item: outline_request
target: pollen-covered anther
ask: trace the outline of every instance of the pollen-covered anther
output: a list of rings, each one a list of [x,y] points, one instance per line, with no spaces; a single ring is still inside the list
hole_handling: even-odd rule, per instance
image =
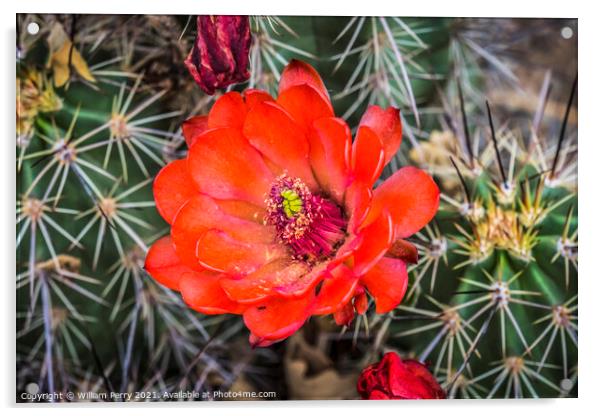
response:
[[[283,174],[275,180],[266,199],[267,210],[265,220],[267,224],[275,226],[278,239],[291,249],[295,258],[311,261],[324,257],[330,256],[345,237],[344,228],[346,224],[340,209],[335,203],[318,195],[314,195],[300,179]]]

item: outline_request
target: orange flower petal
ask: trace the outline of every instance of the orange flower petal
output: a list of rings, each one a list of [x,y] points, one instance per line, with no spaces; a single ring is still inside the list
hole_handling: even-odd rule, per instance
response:
[[[285,281],[273,287],[273,292],[283,297],[296,298],[304,296],[318,284],[328,273],[327,269],[331,264],[326,263],[315,267],[310,272],[307,268],[304,274],[293,280],[289,281]]]
[[[171,237],[163,237],[155,242],[149,250],[145,260],[145,270],[159,283],[173,290],[179,290],[179,285],[180,279],[183,273],[190,271],[190,268],[186,267],[180,260],[175,251]]]
[[[242,128],[243,123],[247,112],[247,107],[240,93],[236,92],[228,92],[219,98],[213,105],[208,115],[208,127],[212,128],[229,127],[238,129]]]
[[[402,140],[402,127],[398,108],[392,107],[385,109],[375,105],[371,105],[365,112],[360,121],[360,126],[366,126],[372,129],[379,137],[384,145],[385,155],[385,165],[388,163],[398,150]]]
[[[270,160],[293,176],[299,177],[312,189],[316,189],[317,185],[309,164],[309,145],[307,139],[289,115],[278,105],[270,102],[263,102],[255,106],[248,114],[243,128],[244,134],[252,145]]]
[[[363,223],[367,216],[370,209],[370,205],[373,194],[371,187],[361,182],[354,182],[346,189],[345,200],[345,209],[346,213],[349,218],[348,227],[348,232],[352,233],[356,233],[359,226]]]
[[[208,117],[204,115],[200,116],[195,116],[188,119],[182,124],[182,132],[186,141],[188,148],[192,147],[195,142],[197,137],[204,133],[208,128]]]
[[[261,339],[256,336],[252,333],[250,333],[249,336],[249,344],[250,344],[252,348],[261,347],[266,347],[283,340],[285,338],[277,340],[265,339]]]
[[[157,209],[159,213],[169,224],[173,223],[174,218],[181,207],[191,198],[199,193],[188,172],[186,159],[184,159],[174,161],[163,167],[154,180],[153,191]]]
[[[388,312],[397,306],[402,300],[407,288],[408,278],[406,263],[401,260],[384,257],[371,269],[361,277],[361,280],[375,300],[377,313],[384,313]]]
[[[328,271],[333,269],[350,258],[361,245],[363,240],[363,235],[350,235],[344,242],[341,246],[337,251],[335,257],[329,262],[328,267]]]
[[[367,311],[368,307],[368,300],[365,292],[362,288],[356,296],[354,297],[353,302],[354,308],[356,312],[360,315],[362,315]]]
[[[196,270],[203,270],[196,256],[198,239],[209,229],[219,229],[227,232],[234,238],[242,242],[257,243],[267,243],[272,241],[274,237],[271,229],[260,224],[228,215],[221,211],[213,199],[204,195],[197,195],[188,201],[180,210],[176,216],[170,232],[178,255],[184,264]]]
[[[330,197],[339,203],[342,203],[349,176],[345,154],[351,150],[351,134],[349,128],[345,122],[338,118],[329,117],[316,120],[308,136],[310,147],[309,155],[312,168],[315,175],[321,187],[329,193]]]
[[[283,93],[292,87],[298,85],[308,85],[315,89],[323,98],[330,105],[330,99],[326,88],[318,72],[310,65],[301,61],[293,59],[284,69],[281,75],[279,86],[279,95]]]
[[[265,213],[265,208],[239,200],[215,200],[216,203],[224,213],[240,218],[263,224],[263,217]]]
[[[353,143],[351,161],[351,168],[355,181],[363,182],[371,186],[379,177],[385,165],[385,155],[384,146],[381,140],[371,128],[363,126],[360,126],[354,142]]]
[[[230,298],[241,303],[255,303],[264,299],[275,293],[273,289],[277,287],[284,288],[289,284],[293,284],[308,272],[308,268],[304,263],[293,261],[289,258],[281,258],[265,265],[255,272],[241,278],[231,277],[224,278],[221,282],[222,286]]]
[[[229,299],[224,292],[219,283],[221,276],[211,272],[190,272],[184,273],[180,281],[180,289],[183,298],[187,305],[200,312],[206,314],[221,314],[225,313],[240,314],[244,311],[244,306],[238,304]]]
[[[265,340],[278,340],[290,336],[300,328],[308,318],[312,299],[311,295],[294,300],[288,299],[271,298],[258,305],[252,306],[245,310],[243,314],[243,318],[246,325],[254,336],[261,342]]]
[[[205,269],[200,265],[196,256],[196,247],[198,239],[206,230],[213,228],[220,223],[222,214],[218,207],[212,199],[204,195],[198,195],[187,202],[179,211],[174,220],[171,230],[171,234],[175,247],[176,253],[183,263],[197,271],[201,271]]]
[[[354,255],[354,273],[359,276],[363,275],[367,271],[373,267],[384,255],[394,241],[394,225],[391,216],[387,211],[383,211],[379,217],[373,222],[360,231],[363,239],[360,246],[356,251]]]
[[[349,301],[333,314],[334,319],[336,324],[340,326],[348,326],[351,322],[355,316],[355,313],[353,305],[351,301]]]
[[[316,297],[312,313],[319,315],[334,313],[350,301],[354,294],[358,279],[347,266],[341,265],[331,272],[331,276],[324,279],[323,283]]]
[[[194,146],[190,149],[187,160],[190,174],[202,192],[219,199],[233,199],[242,200],[263,207],[265,195],[269,190],[273,179],[273,174],[266,166],[261,156],[246,140],[239,131],[232,128],[221,128],[208,131],[199,137]]]
[[[321,118],[328,117],[334,117],[334,112],[329,101],[326,101],[322,95],[314,88],[308,85],[297,85],[289,88],[280,94],[276,101],[283,108],[288,112],[296,123],[305,131],[309,131],[314,121]]]
[[[251,110],[255,105],[265,101],[269,101],[273,102],[274,100],[272,96],[266,92],[261,90],[255,89],[246,89],[243,93],[243,97],[248,110]]]
[[[223,272],[234,275],[245,275],[253,272],[257,270],[262,266],[278,258],[286,256],[286,251],[281,245],[277,244],[250,243],[237,240],[224,231],[212,229],[205,232],[198,241],[196,254],[199,261],[203,266],[214,271]]]
[[[425,172],[415,167],[404,167],[395,173],[381,184],[374,192],[372,207],[368,216],[366,223],[381,215],[383,209],[389,210],[396,228],[396,238],[405,238],[415,233],[425,226],[436,214],[439,204],[439,189],[432,177]]]

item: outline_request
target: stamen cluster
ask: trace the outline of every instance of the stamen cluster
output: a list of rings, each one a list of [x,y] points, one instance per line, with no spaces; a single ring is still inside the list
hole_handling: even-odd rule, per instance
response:
[[[294,257],[312,262],[324,257],[330,256],[345,236],[344,229],[346,223],[339,207],[333,202],[320,196],[312,194],[308,187],[298,178],[292,178],[285,173],[277,178],[271,188],[266,200],[266,212],[265,223],[276,227],[277,236],[282,243],[286,244],[292,249]]]

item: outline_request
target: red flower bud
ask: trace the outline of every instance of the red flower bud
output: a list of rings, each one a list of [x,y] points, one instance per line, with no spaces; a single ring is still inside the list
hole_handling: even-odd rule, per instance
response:
[[[446,395],[426,366],[416,360],[402,360],[396,353],[388,352],[379,363],[372,364],[363,370],[358,381],[357,388],[360,395],[363,399],[378,400],[417,399],[445,399]]]
[[[185,61],[186,66],[200,88],[209,95],[213,95],[216,89],[224,88],[231,84],[246,81],[250,75],[247,68],[249,61],[249,51],[251,43],[251,36],[249,16],[220,16],[197,16],[197,36],[193,48]]]

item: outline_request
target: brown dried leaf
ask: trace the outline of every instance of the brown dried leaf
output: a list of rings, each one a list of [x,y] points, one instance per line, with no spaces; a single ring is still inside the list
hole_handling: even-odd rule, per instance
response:
[[[95,84],[96,81],[89,68],[86,62],[83,58],[78,50],[73,46],[62,25],[57,22],[53,27],[47,39],[50,50],[50,55],[47,67],[52,68],[54,81],[55,86],[60,87],[66,84],[70,77],[71,68],[74,68],[79,75],[84,79]]]

